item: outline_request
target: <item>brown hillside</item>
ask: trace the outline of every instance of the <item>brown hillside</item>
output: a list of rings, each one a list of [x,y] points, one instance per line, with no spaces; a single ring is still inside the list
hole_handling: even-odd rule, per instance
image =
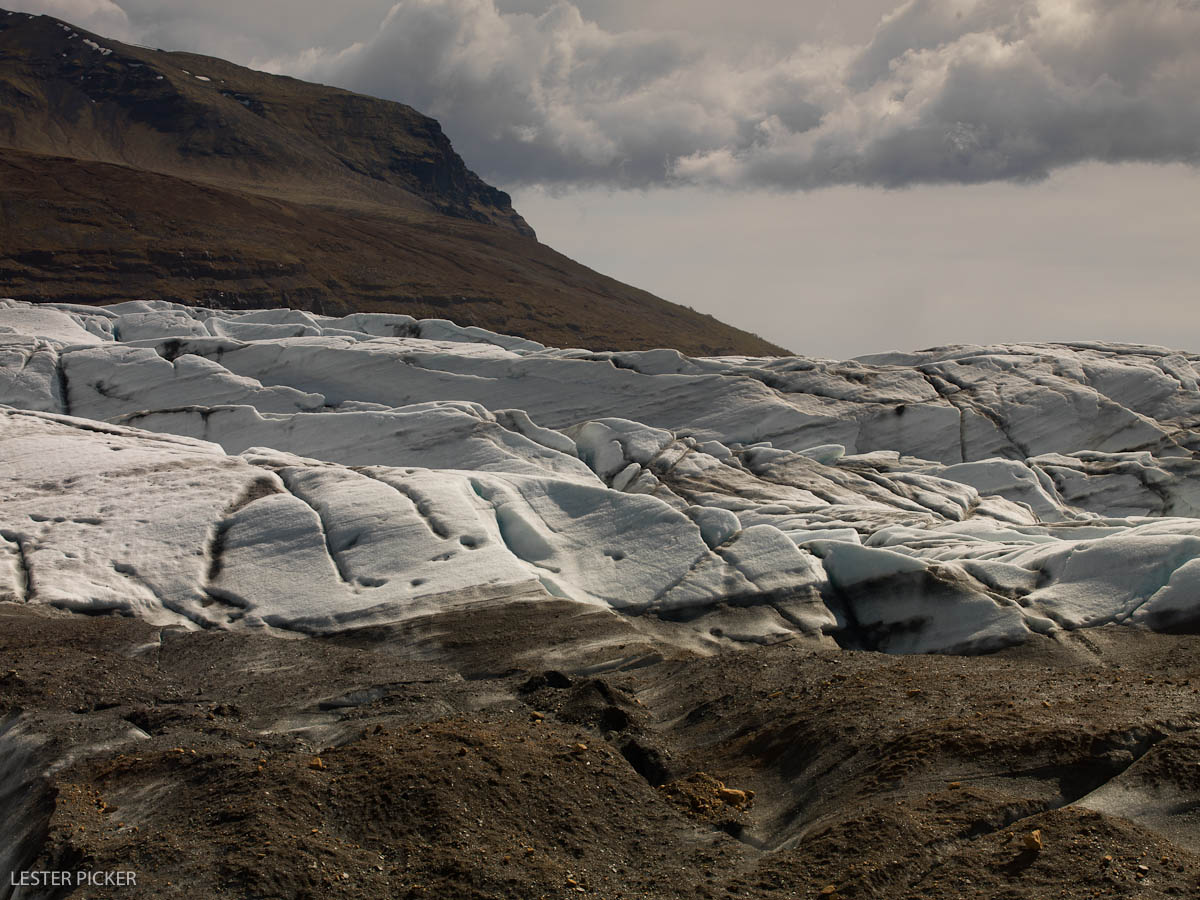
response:
[[[246,69],[218,59],[138,48],[105,39],[46,16],[0,13],[0,294],[21,299],[105,303],[131,299],[164,299],[193,304],[244,306],[288,305],[326,312],[400,311],[520,334],[549,344],[620,348],[675,347],[689,354],[785,352],[759,338],[596,273],[540,244],[508,198],[467,169],[436,121],[400,104]]]

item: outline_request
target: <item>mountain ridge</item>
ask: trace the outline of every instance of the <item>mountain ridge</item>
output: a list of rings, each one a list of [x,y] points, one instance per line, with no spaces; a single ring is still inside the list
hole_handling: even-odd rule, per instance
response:
[[[765,340],[590,270],[541,243],[503,191],[488,185],[465,166],[436,121],[402,104],[252,70],[212,57],[140,48],[104,38],[48,16],[0,14],[0,278],[10,296],[37,301],[110,303],[139,298],[235,307],[300,306],[322,313],[385,312],[441,317],[559,345],[644,349],[667,346],[695,354],[777,354],[785,351]]]
[[[110,163],[258,192],[337,203],[362,192],[359,177],[372,180],[373,198],[421,212],[421,200],[430,210],[454,217],[497,224],[533,238],[535,232],[512,210],[509,195],[488,185],[466,167],[435,120],[402,103],[380,100],[337,88],[259,72],[212,57],[178,51],[153,50],[106,39],[51,17],[34,17],[23,31],[0,36],[6,64],[1,86],[0,131],[11,146],[34,152]],[[294,182],[297,172],[307,177],[306,192],[297,193]]]

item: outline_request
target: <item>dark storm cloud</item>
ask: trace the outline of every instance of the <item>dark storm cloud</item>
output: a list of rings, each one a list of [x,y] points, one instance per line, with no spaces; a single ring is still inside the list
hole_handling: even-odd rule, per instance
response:
[[[837,4],[808,0],[733,6],[708,0],[607,0],[402,0],[389,7],[379,0],[339,5],[266,0],[254,5],[227,0],[201,5],[139,0],[23,0],[66,18],[72,6],[119,26],[128,12],[127,31],[168,47],[191,38],[195,49],[219,53],[221,32],[238,60],[403,101],[439,118],[470,165],[506,185],[646,187],[680,182],[804,190],[839,184],[899,187],[914,184],[1038,180],[1057,168],[1087,161],[1200,162],[1200,0],[910,0],[883,17],[865,43],[852,43],[835,29],[810,27],[815,20],[836,22]]]

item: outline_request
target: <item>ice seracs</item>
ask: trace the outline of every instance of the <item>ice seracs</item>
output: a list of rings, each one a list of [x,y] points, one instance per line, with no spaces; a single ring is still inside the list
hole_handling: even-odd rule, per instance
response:
[[[791,635],[892,652],[974,652],[1021,642],[1032,635],[1113,623],[1175,629],[1200,625],[1200,487],[1195,456],[1200,400],[1194,356],[1162,348],[1088,343],[956,347],[847,361],[685,357],[674,351],[620,352],[548,348],[526,339],[401,315],[359,314],[336,318],[287,309],[242,312],[139,302],[99,308],[0,301],[0,484],[0,597],[79,611],[111,611],[189,627],[262,628],[322,634],[473,606],[561,597],[631,615],[687,620],[707,640],[764,641]]]

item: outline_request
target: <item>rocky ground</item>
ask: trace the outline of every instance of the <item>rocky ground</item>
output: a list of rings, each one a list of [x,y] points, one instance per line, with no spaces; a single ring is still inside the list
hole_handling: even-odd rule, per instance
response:
[[[700,650],[671,625],[563,602],[510,605],[322,639],[158,628],[130,618],[66,615],[16,604],[0,604],[0,797],[7,811],[8,865],[17,870],[133,870],[137,886],[57,895],[141,897],[661,898],[690,897],[998,898],[1189,897],[1200,891],[1200,658],[1194,638],[1109,626],[984,656],[890,656],[792,640],[751,649]]]

